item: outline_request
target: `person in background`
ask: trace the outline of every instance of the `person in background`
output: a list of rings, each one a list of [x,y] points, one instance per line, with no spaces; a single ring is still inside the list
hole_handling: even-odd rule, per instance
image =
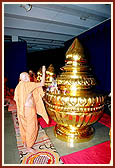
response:
[[[31,82],[35,82],[34,81],[33,71],[31,70],[29,70],[29,77]]]
[[[9,106],[10,103],[14,96],[14,89],[12,88],[8,88],[7,84],[8,80],[7,77],[4,77],[4,106]]]
[[[17,109],[17,113],[19,125],[20,132],[23,144],[26,149],[27,152],[30,152],[35,153],[36,151],[37,150],[33,148],[33,146],[36,140],[38,132],[38,127],[37,114],[41,115],[43,117],[47,124],[49,123],[49,119],[46,111],[44,105],[42,98],[43,98],[44,94],[42,87],[44,86],[45,78],[45,73],[46,69],[45,66],[42,66],[42,79],[40,83],[32,82],[30,82],[29,74],[26,72],[22,72],[20,75],[20,80],[18,84],[15,89],[14,95],[14,99],[16,102]]]
[[[33,82],[37,82],[37,78],[35,73],[31,70],[29,70],[30,81]]]

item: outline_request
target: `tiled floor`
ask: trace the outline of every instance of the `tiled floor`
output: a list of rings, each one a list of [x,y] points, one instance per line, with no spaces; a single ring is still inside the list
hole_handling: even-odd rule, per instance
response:
[[[78,151],[89,147],[106,141],[110,139],[109,134],[109,128],[99,123],[97,123],[93,125],[95,129],[95,134],[93,138],[93,139],[88,142],[82,143],[77,143],[72,146],[69,144],[58,139],[54,136],[54,132],[53,131],[54,127],[51,127],[45,128],[45,130],[47,134],[50,138],[54,145],[57,150],[57,151],[60,155],[61,156],[71,153],[76,152]],[[20,163],[18,151],[17,147],[16,142],[15,132],[12,117],[12,113],[7,111],[7,108],[5,108],[4,113],[4,150],[3,148],[4,153],[3,164],[18,164]]]
[[[18,164],[20,163],[18,151],[16,143],[16,139],[14,127],[12,117],[12,113],[7,111],[7,108],[5,108],[4,113],[4,150],[3,148],[4,152],[4,162],[2,163],[7,164]]]

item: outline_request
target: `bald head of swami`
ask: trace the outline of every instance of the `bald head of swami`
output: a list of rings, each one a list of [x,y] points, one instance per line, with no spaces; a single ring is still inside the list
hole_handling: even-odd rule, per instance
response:
[[[29,82],[30,81],[29,74],[26,72],[22,72],[20,75],[20,80],[23,81]]]

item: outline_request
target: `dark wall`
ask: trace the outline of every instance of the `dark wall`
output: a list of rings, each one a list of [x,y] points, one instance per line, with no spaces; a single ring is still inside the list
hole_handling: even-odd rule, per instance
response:
[[[43,51],[30,53],[27,55],[27,62],[28,72],[30,69],[33,70],[35,72],[37,72],[42,65],[45,65],[46,67],[47,69],[50,64],[53,64],[55,71],[56,74],[58,74],[61,66],[62,67],[65,63],[64,60],[65,62],[65,50],[64,48],[61,48],[57,49],[47,50]]]
[[[26,71],[27,71],[27,67],[26,62],[27,62],[26,57],[26,52],[27,46],[25,42],[11,42],[13,43],[7,42],[9,43],[5,43],[4,48],[4,76],[8,78],[8,82],[7,84],[9,88],[15,88],[18,82],[19,76],[20,73]]]
[[[5,43],[4,68],[5,75],[8,79],[8,86],[11,88],[15,88],[18,82],[19,76],[20,73],[24,71],[28,71],[31,69],[35,72],[37,72],[42,65],[46,65],[46,69],[52,63],[54,67],[57,75],[60,71],[61,73],[60,68],[61,67],[65,65],[65,54],[67,50],[72,43],[74,39],[71,39],[65,43],[65,47],[63,48],[36,52],[28,54],[26,52],[26,47],[27,49],[26,43],[21,42]],[[89,61],[89,65],[92,66],[93,74],[94,74],[96,78],[98,83],[97,88],[103,89],[104,90],[108,92],[110,92],[111,88],[111,20],[107,20],[107,21],[97,26],[82,34],[76,37],[79,39],[85,50],[85,53]]]
[[[85,50],[85,54],[89,62],[89,64],[92,68],[92,71],[97,81],[97,85],[96,88],[104,90],[108,92],[108,94],[111,90],[111,21],[110,19],[93,28],[78,36],[77,37],[83,46]],[[74,39],[68,40],[65,44],[66,49],[71,45]]]

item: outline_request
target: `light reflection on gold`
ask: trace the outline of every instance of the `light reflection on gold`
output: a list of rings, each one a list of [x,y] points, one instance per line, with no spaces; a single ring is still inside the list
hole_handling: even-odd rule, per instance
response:
[[[75,68],[73,71],[74,74],[78,72],[77,71]]]
[[[74,74],[71,78],[73,79],[77,79],[78,77]]]
[[[76,66],[77,64],[77,62],[73,61],[73,66]]]
[[[76,62],[78,59],[78,55],[74,55],[73,58]]]
[[[70,127],[70,128],[73,133],[75,130],[76,130],[75,127],[74,128],[71,124]],[[75,135],[71,134],[71,137],[75,137],[73,136]]]
[[[66,58],[71,58],[72,56],[72,54],[68,54]]]
[[[77,89],[75,84],[74,84],[70,86],[71,94],[71,95],[75,96],[76,94]]]

